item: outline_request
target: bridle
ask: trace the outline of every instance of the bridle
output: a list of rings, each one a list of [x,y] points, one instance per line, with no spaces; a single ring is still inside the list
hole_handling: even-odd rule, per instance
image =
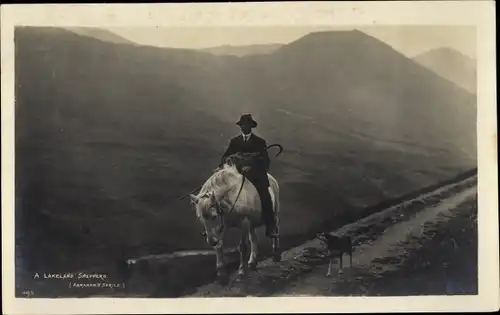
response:
[[[215,207],[217,215],[219,222],[217,229],[218,233],[222,233],[225,229],[224,220],[223,215],[224,217],[225,212],[218,200],[215,197],[215,203],[210,206],[209,209]],[[235,200],[232,205],[230,210],[228,212],[232,212],[239,198],[245,182],[246,177],[243,171],[243,177],[241,185],[239,191]],[[263,149],[262,152],[266,151],[270,148],[274,147],[278,147],[279,150],[276,156],[279,156],[283,151],[283,147],[279,144],[272,144]],[[199,187],[190,193],[194,193],[203,187]],[[190,195],[187,195],[179,199],[181,200],[185,198]],[[202,235],[206,236],[206,232],[203,232]]]
[[[222,233],[223,232],[225,228],[223,216],[224,216],[225,212],[223,208],[217,199],[216,197],[215,199],[215,203],[210,206],[210,208],[215,207],[216,211],[219,221],[219,225],[217,228],[218,233]],[[232,212],[239,198],[243,188],[245,181],[246,178],[243,174],[243,177],[241,185],[238,193],[235,200],[232,205],[232,206],[228,212]]]

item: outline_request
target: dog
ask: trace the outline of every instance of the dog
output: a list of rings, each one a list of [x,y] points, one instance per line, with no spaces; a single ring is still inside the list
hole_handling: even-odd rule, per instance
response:
[[[344,236],[340,237],[332,235],[324,232],[316,234],[316,238],[323,242],[326,246],[327,250],[327,255],[329,258],[329,265],[327,273],[327,277],[331,275],[332,261],[336,252],[339,258],[340,264],[340,272],[344,271],[343,270],[343,255],[348,254],[350,258],[350,266],[352,266],[352,254],[353,250],[351,238],[348,236]]]

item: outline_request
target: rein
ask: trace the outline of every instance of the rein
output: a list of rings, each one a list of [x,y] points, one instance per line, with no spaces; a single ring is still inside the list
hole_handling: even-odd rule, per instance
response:
[[[224,211],[217,200],[216,201],[217,211],[219,215],[220,227],[219,226],[220,232],[224,229],[224,221],[223,219]],[[232,205],[231,209],[227,212],[231,212],[234,208],[238,200],[244,186],[245,180],[246,178],[243,174],[243,177],[241,185],[239,191],[235,200]]]
[[[269,145],[261,151],[263,152],[273,147],[277,147],[279,150],[277,154],[274,156],[278,156],[283,152],[283,148],[282,145],[278,144],[273,144]],[[187,198],[191,194],[195,193],[201,189],[203,187],[201,186],[200,186],[193,190],[189,193],[179,198],[179,200],[183,200]],[[242,185],[243,187],[243,184]],[[239,197],[239,194],[238,195]]]

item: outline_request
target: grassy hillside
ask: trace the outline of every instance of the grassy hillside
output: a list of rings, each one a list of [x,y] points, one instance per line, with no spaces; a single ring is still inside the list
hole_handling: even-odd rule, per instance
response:
[[[98,28],[92,27],[66,27],[65,29],[77,34],[84,36],[86,36],[97,39],[107,42],[122,44],[136,44],[136,43],[105,29]]]
[[[413,58],[414,61],[432,70],[444,78],[453,82],[472,93],[477,93],[477,73],[476,61],[454,49],[444,47],[442,48],[434,49],[418,55]]]
[[[241,57],[250,55],[271,54],[279,48],[283,46],[283,44],[259,44],[257,45],[249,45],[235,46],[227,45],[212,47],[201,49],[201,51],[208,52],[212,54],[219,55],[225,55],[236,56]]]
[[[244,57],[216,56],[204,52],[110,43],[53,28],[18,28],[15,35],[16,47],[16,172],[18,239],[26,250],[26,267],[102,263],[124,253],[133,255],[207,246],[199,233],[201,228],[188,202],[175,199],[201,184],[217,164],[230,138],[238,132],[234,123],[242,112],[252,112],[260,123],[257,132],[270,143],[281,143],[287,151],[272,163],[272,171],[282,186],[282,229],[285,243],[319,226],[332,216],[354,211],[421,188],[475,167],[475,100],[472,95],[413,62],[386,45],[360,32],[329,32],[309,35],[270,54]]]
[[[249,58],[243,64],[248,80],[245,85],[251,89],[262,120],[262,130],[289,149],[279,164],[288,166],[281,178],[282,182],[292,176],[295,187],[294,196],[313,193],[301,207],[311,208],[311,202],[319,201],[312,208],[326,208],[325,212],[331,211],[328,207],[344,208],[343,203],[353,206],[365,206],[386,198],[394,197],[447,177],[475,163],[475,98],[469,93],[420,66],[381,42],[360,31],[314,33],[282,48],[267,58]],[[291,170],[286,163],[291,156],[298,157]],[[325,205],[323,194],[328,194],[332,200]],[[298,179],[298,168],[307,175]],[[310,183],[318,184],[323,189],[319,190]]]

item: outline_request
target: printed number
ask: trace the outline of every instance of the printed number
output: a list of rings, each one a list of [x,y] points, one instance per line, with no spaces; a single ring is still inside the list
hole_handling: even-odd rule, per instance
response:
[[[22,290],[22,295],[26,297],[31,297],[35,295],[34,292],[35,291],[29,290],[24,290],[23,292]]]

